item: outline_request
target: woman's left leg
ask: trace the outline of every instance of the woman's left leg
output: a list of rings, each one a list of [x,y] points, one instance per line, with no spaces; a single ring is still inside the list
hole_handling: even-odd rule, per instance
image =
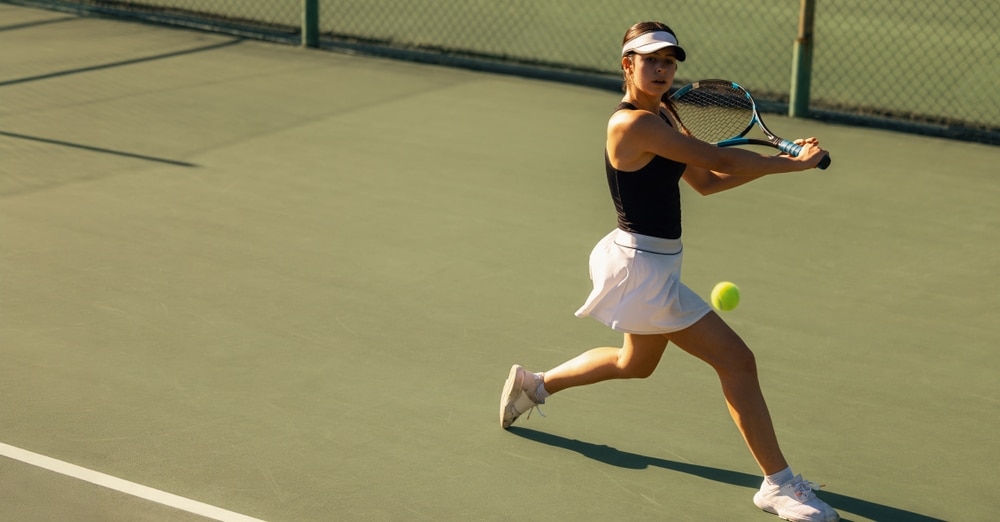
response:
[[[610,379],[641,378],[648,377],[656,368],[666,347],[667,339],[662,335],[636,335],[626,334],[622,348],[608,347],[593,348],[542,374],[535,374],[518,365],[512,367],[501,393],[500,408],[500,423],[505,430],[522,414],[543,403],[548,395],[573,387],[588,385]]]
[[[587,385],[611,379],[645,378],[650,376],[658,365],[667,344],[667,338],[661,334],[649,335],[625,334],[622,348],[604,347],[591,349],[567,361],[544,373],[544,386],[547,392],[551,394],[573,387]]]

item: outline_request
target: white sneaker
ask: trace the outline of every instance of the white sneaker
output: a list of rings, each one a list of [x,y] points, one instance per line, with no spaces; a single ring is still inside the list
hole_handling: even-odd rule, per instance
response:
[[[814,494],[813,490],[819,487],[805,480],[799,475],[792,480],[780,486],[772,485],[765,480],[760,489],[754,496],[754,502],[756,506],[765,511],[776,515],[785,520],[796,522],[836,522],[840,520],[839,514],[830,506]]]
[[[502,429],[506,429],[522,414],[527,412],[530,418],[530,411],[545,402],[536,400],[534,395],[537,387],[541,382],[541,377],[524,369],[519,365],[513,365],[504,386],[500,399],[500,421]]]

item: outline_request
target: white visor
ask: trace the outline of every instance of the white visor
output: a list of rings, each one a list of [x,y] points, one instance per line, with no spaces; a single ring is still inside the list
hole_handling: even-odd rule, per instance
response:
[[[676,37],[671,33],[664,31],[655,31],[642,34],[626,42],[622,50],[622,57],[630,52],[634,52],[640,54],[648,54],[670,46],[674,48],[678,61],[684,61],[686,57],[686,53],[678,44]]]

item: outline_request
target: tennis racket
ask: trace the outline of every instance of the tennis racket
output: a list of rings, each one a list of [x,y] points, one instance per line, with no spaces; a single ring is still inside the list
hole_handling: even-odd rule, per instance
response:
[[[696,138],[723,147],[742,145],[760,145],[773,147],[792,156],[797,156],[803,147],[789,141],[778,137],[766,127],[760,116],[755,102],[749,92],[734,82],[726,80],[703,80],[685,86],[677,90],[670,98],[683,126]],[[767,140],[748,138],[744,137],[756,124],[764,134]],[[831,163],[831,157],[827,153],[817,166],[820,169],[826,169]]]

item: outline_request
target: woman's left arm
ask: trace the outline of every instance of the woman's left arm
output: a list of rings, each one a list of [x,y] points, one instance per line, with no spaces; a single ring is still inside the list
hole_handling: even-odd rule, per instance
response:
[[[710,195],[737,187],[762,177],[767,174],[751,175],[733,175],[714,171],[701,167],[697,167],[689,164],[685,170],[682,177],[687,183],[701,195]],[[799,145],[803,145],[807,143],[818,144],[814,137],[809,139],[798,139],[794,142]]]
[[[683,174],[682,178],[696,191],[700,194],[706,196],[734,188],[745,184],[756,179],[762,178],[765,174],[753,175],[732,175],[713,171],[700,167],[688,165]]]

